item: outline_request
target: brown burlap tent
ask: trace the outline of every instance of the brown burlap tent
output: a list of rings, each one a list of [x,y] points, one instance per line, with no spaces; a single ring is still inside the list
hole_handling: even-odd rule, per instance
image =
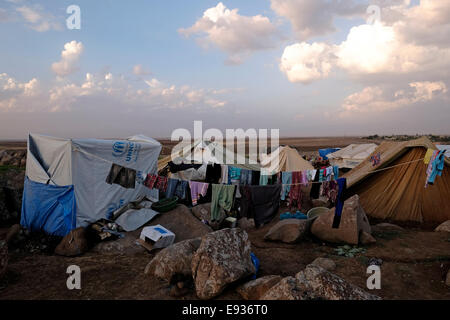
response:
[[[437,150],[436,146],[426,136],[416,140],[401,142],[384,142],[375,150],[373,154],[381,153],[381,163],[374,167],[368,158],[343,176],[347,179],[348,195],[359,194],[362,205],[367,214],[377,218],[401,221],[430,222],[442,222],[450,219],[450,162],[448,158],[445,159],[445,167],[441,176],[437,177],[434,184],[425,188],[426,174],[427,165],[422,161],[428,148]],[[395,167],[380,171],[382,168]]]

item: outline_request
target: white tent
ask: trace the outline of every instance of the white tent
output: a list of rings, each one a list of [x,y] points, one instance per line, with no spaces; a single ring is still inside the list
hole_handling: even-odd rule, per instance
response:
[[[327,156],[331,164],[339,167],[340,168],[354,168],[360,163],[372,154],[377,147],[377,145],[372,143],[373,144],[351,144],[348,146],[333,153],[328,154]]]
[[[75,227],[85,226],[102,218],[107,218],[109,214],[130,201],[144,195],[156,200],[158,196],[157,190],[151,190],[141,184],[136,183],[134,188],[125,188],[117,184],[109,184],[105,182],[113,163],[119,165],[145,173],[156,173],[157,163],[161,148],[161,144],[155,140],[142,135],[130,137],[124,140],[76,139],[64,139],[34,134],[30,134],[28,140],[28,146],[26,170],[26,177],[22,210],[21,224],[32,229],[40,229],[52,234],[65,235]]]
[[[262,155],[261,160],[261,167],[265,170],[267,174],[272,174],[280,172],[296,172],[308,170],[312,170],[315,168],[308,161],[302,158],[296,149],[291,148],[288,146],[281,146],[269,155]]]

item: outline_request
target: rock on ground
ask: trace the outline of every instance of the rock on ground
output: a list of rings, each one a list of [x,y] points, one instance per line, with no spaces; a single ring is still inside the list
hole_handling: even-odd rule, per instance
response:
[[[196,206],[194,206],[191,210],[194,216],[200,220],[210,221],[211,213],[211,203],[207,203],[203,204],[200,204]]]
[[[64,237],[55,249],[55,254],[59,255],[68,256],[75,256],[80,255],[84,253],[88,250],[88,243],[86,239],[86,233],[84,228],[80,227],[80,228],[75,229],[70,232]]]
[[[6,242],[4,241],[0,241],[0,280],[6,272],[7,267],[8,263],[8,247]]]
[[[448,220],[438,226],[435,230],[437,232],[450,232],[450,220]]]
[[[138,253],[146,252],[146,249],[136,243],[136,241],[139,237],[142,228],[135,231],[124,233],[124,238],[119,239],[115,240],[108,240],[102,241],[95,245],[92,249],[93,252],[104,254],[123,254],[130,255]]]
[[[389,223],[380,223],[378,224],[377,224],[372,228],[374,232],[393,231],[397,231],[401,232],[405,229],[397,225]]]
[[[151,274],[161,279],[171,282],[172,278],[176,275],[191,276],[192,274],[191,264],[193,255],[199,247],[201,242],[201,238],[194,238],[196,239],[185,240],[172,245],[158,252],[145,268],[145,274]]]
[[[238,227],[232,229],[224,229],[205,235],[202,239],[201,245],[194,255],[192,261],[191,268],[197,295],[201,299],[210,299],[220,294],[227,285],[252,274],[256,272],[250,256],[251,250],[251,245],[246,232]]]
[[[370,234],[364,231],[362,231],[360,235],[360,236],[359,240],[361,244],[366,245],[371,245],[376,243],[376,239]]]
[[[268,275],[270,276],[265,276],[248,282],[242,285],[237,288],[237,292],[240,294],[243,299],[248,300],[258,300],[271,288],[275,285],[282,280],[282,277],[277,275]]]
[[[14,225],[10,227],[6,235],[6,237],[5,239],[7,243],[11,243],[9,242],[11,241],[19,235],[21,230],[21,226],[18,224],[14,224]]]
[[[313,265],[308,265],[305,269],[297,274],[296,278],[301,288],[308,293],[309,298],[314,299],[337,300],[381,300],[378,296],[370,294],[355,285],[349,283],[340,277],[328,271],[321,267]]]
[[[321,240],[333,243],[345,243],[357,245],[359,241],[359,235],[362,230],[370,234],[371,232],[371,228],[366,215],[360,203],[358,195],[354,195],[345,201],[341,215],[341,219],[339,228],[332,228],[333,221],[335,212],[335,208],[332,209],[316,218],[313,223],[311,229],[312,234]]]
[[[242,229],[247,231],[250,230],[255,229],[255,223],[254,219],[247,219],[245,216],[237,221],[237,226]]]
[[[261,300],[307,300],[308,296],[306,292],[300,287],[297,279],[293,277],[289,276],[284,278],[276,284],[269,289],[261,298]]]
[[[173,232],[175,235],[175,242],[201,237],[212,231],[212,229],[207,225],[198,220],[192,213],[190,209],[184,205],[179,204],[175,209],[158,215],[146,225],[153,226],[159,224]]]
[[[308,220],[298,219],[284,219],[275,224],[267,233],[264,237],[265,240],[276,241],[281,241],[287,243],[294,243],[299,241],[304,238],[308,232],[308,227],[310,223]]]
[[[318,266],[323,268],[329,271],[332,271],[336,269],[336,265],[334,261],[330,259],[326,258],[318,257],[320,258],[316,258],[310,265]]]

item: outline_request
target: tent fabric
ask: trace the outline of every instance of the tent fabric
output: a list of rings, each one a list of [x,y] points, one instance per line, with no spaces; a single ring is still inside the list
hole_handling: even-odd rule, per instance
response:
[[[437,178],[434,185],[425,187],[427,165],[422,161],[428,148],[436,149],[432,142],[425,138],[403,142],[384,142],[373,152],[381,154],[381,163],[373,168],[369,158],[343,176],[347,178],[348,196],[358,194],[362,205],[367,214],[376,218],[398,221],[431,222],[440,223],[450,219],[450,176],[448,159],[446,159],[442,176]],[[372,171],[396,165],[400,166],[372,173]]]
[[[337,151],[341,149],[339,148],[327,148],[325,149],[319,149],[319,153],[320,157],[321,157],[325,160],[329,160],[328,159],[327,155],[329,154]]]
[[[436,145],[436,147],[440,150],[446,150],[445,155],[448,158],[450,158],[450,145]]]
[[[145,195],[151,199],[158,200],[158,190],[150,189],[136,182],[135,189],[125,189],[119,185],[106,183],[106,178],[113,163],[119,165],[130,168],[142,173],[156,173],[157,162],[161,148],[161,144],[155,140],[141,135],[132,137],[131,140],[72,139],[63,139],[33,134],[29,136],[26,176],[32,181],[44,184],[48,183],[57,187],[72,186],[75,198],[76,208],[76,227],[83,227],[102,218],[108,218],[110,214],[125,204]],[[40,193],[35,193],[25,199],[30,202],[39,201]],[[29,210],[22,213],[26,219],[34,213]],[[47,233],[52,233],[56,230],[47,228]]]
[[[175,156],[170,155],[159,160],[157,168],[158,172],[165,168],[171,160],[172,161],[177,164],[182,163],[189,164],[193,163],[206,164],[224,164],[231,165],[235,167],[243,169],[259,171],[261,166],[257,163],[251,163],[250,159],[247,158],[236,153],[222,144],[217,142],[213,142],[198,140],[191,143],[182,142],[174,148]],[[232,157],[231,164],[227,159],[227,154]]]
[[[60,236],[64,236],[76,227],[76,209],[74,191],[74,186],[56,186],[32,181],[26,177],[24,185],[21,220],[21,225],[28,228],[33,231],[42,230],[50,234]]]
[[[372,143],[370,144],[351,144],[348,146],[335,152],[328,154],[327,157],[330,161],[333,166],[337,166],[340,168],[354,168],[365,159],[369,157],[377,147],[377,145]]]
[[[302,158],[299,154],[296,149],[291,148],[287,146],[280,146],[280,147],[267,156],[263,156],[261,160],[261,167],[267,172],[272,174],[280,172],[296,172],[308,170],[312,170],[315,168],[306,160]],[[277,161],[276,157],[278,157],[278,161]]]

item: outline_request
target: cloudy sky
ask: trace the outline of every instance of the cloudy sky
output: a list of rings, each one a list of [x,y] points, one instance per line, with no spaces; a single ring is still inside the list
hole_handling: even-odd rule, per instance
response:
[[[0,0],[0,139],[26,138],[28,131],[64,137],[123,137],[138,133],[154,137],[169,137],[175,128],[184,128],[193,131],[193,120],[203,120],[203,128],[262,128],[279,128],[281,136],[308,136],[425,133],[450,134],[450,1],[430,0],[244,0],[149,1],[87,0],[55,1]],[[81,30],[67,29],[67,6],[77,4],[81,10]]]

